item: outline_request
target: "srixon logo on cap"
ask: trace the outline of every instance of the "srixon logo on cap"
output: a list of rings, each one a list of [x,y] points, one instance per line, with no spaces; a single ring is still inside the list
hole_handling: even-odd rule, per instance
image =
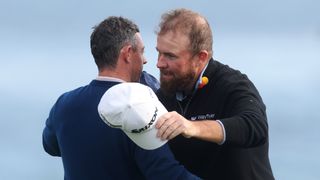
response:
[[[154,114],[151,120],[147,125],[142,128],[138,129],[135,129],[131,130],[131,133],[140,133],[150,128],[153,123],[155,122],[157,115],[158,110],[156,106],[156,108]]]

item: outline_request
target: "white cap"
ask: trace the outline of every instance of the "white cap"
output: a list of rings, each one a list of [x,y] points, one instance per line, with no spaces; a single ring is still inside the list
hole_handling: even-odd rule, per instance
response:
[[[98,106],[98,111],[100,116],[105,123],[111,127],[115,128],[119,128],[123,130],[132,141],[142,148],[149,150],[155,149],[163,145],[167,142],[162,140],[156,136],[157,132],[155,125],[157,121],[160,116],[167,112],[166,108],[160,102],[155,94],[152,89],[147,86],[143,85],[139,83],[120,83],[108,89],[102,97]]]

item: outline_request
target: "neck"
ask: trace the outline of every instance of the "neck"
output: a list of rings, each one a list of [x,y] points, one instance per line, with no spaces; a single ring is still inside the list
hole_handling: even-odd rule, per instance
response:
[[[110,77],[120,79],[124,81],[129,82],[130,80],[130,79],[126,74],[121,72],[121,71],[104,70],[100,70],[98,74],[98,76],[106,77]]]
[[[194,93],[195,90],[198,89],[198,88],[200,84],[201,82],[202,84],[202,78],[205,71],[209,62],[208,60],[207,63],[202,65],[198,70],[196,73],[196,76],[194,76],[195,78],[193,79],[193,83],[190,84],[192,85],[187,88],[188,91],[184,92],[188,95]]]

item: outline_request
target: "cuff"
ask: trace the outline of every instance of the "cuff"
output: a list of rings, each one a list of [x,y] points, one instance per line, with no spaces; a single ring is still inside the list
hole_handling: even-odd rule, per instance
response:
[[[225,143],[224,142],[226,141],[226,136],[225,129],[223,124],[220,120],[216,120],[220,125],[222,129],[223,133],[223,140],[219,143],[217,144],[221,145]]]

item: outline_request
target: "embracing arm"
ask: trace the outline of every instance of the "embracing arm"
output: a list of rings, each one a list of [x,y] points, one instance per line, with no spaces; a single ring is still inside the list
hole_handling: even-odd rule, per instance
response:
[[[180,180],[200,180],[200,178],[194,175],[187,170],[186,170],[184,166],[180,164],[175,159],[167,144],[166,144],[154,150],[145,150],[141,148],[136,146],[136,148],[134,156],[137,164],[142,173],[144,174],[146,179],[155,180],[171,179]]]
[[[266,141],[268,134],[268,128],[266,118],[263,114],[258,112],[259,111],[258,107],[256,111],[250,110],[239,113],[239,115],[232,116],[229,118],[224,118],[218,121],[213,120],[191,121],[186,119],[175,111],[167,113],[160,117],[156,125],[159,130],[157,135],[162,139],[166,139],[170,140],[180,134],[181,134],[185,137],[190,138],[191,137],[220,144],[224,143],[236,146],[251,147],[256,146],[262,144]],[[248,103],[253,103],[250,99]]]
[[[264,104],[258,92],[253,85],[248,81],[242,81],[242,83],[234,84],[231,85],[227,88],[221,88],[225,90],[229,89],[224,98],[223,103],[224,110],[219,121],[212,120],[192,121],[186,119],[175,111],[167,113],[160,117],[156,125],[159,130],[157,135],[163,139],[171,139],[180,134],[186,137],[192,137],[220,144],[222,143],[233,146],[246,147],[254,147],[265,143],[268,136],[268,127]]]
[[[46,123],[42,136],[42,141],[44,150],[49,154],[53,156],[61,156],[60,150],[58,144],[57,138],[54,127],[52,119],[54,115],[55,107],[53,107],[50,112],[50,114],[47,120],[46,119]]]
[[[160,117],[156,125],[156,126],[159,130],[157,135],[162,139],[171,139],[175,137],[180,134],[188,138],[197,138],[202,140],[214,142],[219,144],[223,142],[224,138],[224,133],[222,125],[218,122],[213,120],[193,121],[188,120],[176,112],[172,111],[167,113]]]

